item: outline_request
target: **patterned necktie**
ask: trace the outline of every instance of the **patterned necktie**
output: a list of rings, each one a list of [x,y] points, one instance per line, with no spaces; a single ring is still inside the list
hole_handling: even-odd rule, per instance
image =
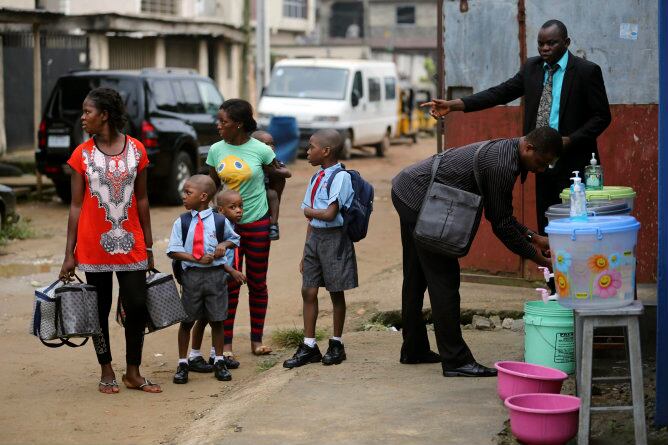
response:
[[[552,82],[554,73],[559,69],[559,65],[557,64],[551,67],[547,67],[547,78],[540,99],[537,115],[535,128],[545,127],[549,126],[549,121],[552,105]]]
[[[325,174],[325,170],[322,170],[314,182],[311,192],[311,207],[312,209],[314,205],[314,201],[317,190],[320,183]]]
[[[193,257],[198,260],[204,255],[204,228],[202,220],[198,212],[197,218],[198,218],[194,233],[193,244]]]

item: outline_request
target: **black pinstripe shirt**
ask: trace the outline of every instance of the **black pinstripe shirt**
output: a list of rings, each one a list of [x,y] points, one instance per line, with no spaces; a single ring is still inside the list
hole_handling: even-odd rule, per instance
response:
[[[481,150],[478,159],[479,175],[482,187],[485,216],[490,222],[495,234],[509,250],[525,258],[531,258],[537,253],[526,237],[528,229],[516,220],[513,214],[512,195],[515,181],[520,174],[524,182],[527,172],[522,169],[519,156],[519,138],[494,141]],[[473,172],[473,161],[475,150],[488,141],[484,141],[449,150],[442,158],[436,176],[437,182],[480,195]],[[432,171],[433,156],[403,169],[392,181],[392,191],[401,202],[417,213],[426,195]]]

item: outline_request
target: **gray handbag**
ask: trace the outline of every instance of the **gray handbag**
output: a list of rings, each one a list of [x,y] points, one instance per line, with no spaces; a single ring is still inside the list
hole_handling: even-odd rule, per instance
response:
[[[162,273],[155,269],[151,269],[147,275],[146,282],[147,290],[146,305],[148,314],[145,330],[149,333],[165,328],[180,322],[187,318],[187,314],[184,309],[173,276],[169,274]],[[117,303],[116,320],[121,326],[125,326],[125,319],[126,315],[120,297]]]
[[[187,316],[182,304],[173,276],[170,274],[161,273],[154,268],[147,274],[147,301],[146,303],[149,316],[149,322],[147,325],[149,332],[162,329],[185,320]]]
[[[481,218],[483,206],[483,196],[455,188],[435,181],[436,174],[441,161],[447,152],[435,156],[432,166],[431,177],[427,192],[419,213],[414,232],[414,238],[417,245],[429,251],[453,258],[458,258],[467,255],[477,231]],[[473,170],[476,183],[482,195],[482,189],[477,166],[479,151],[490,142],[477,148],[474,155]]]
[[[101,329],[99,321],[97,294],[95,287],[84,283],[75,275],[80,283],[67,283],[60,285],[61,281],[56,281],[42,290],[35,291],[35,299],[30,331],[34,335],[38,337],[43,344],[49,347],[59,347],[65,345],[72,347],[84,346],[90,336],[101,335]],[[68,339],[79,337],[86,338],[81,344],[75,344]],[[54,343],[46,343],[52,340],[59,340]]]

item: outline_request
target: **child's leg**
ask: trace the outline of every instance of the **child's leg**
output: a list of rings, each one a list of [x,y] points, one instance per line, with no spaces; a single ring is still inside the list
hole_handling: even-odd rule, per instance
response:
[[[280,203],[278,194],[276,190],[270,188],[266,190],[266,193],[270,215],[270,224],[277,224],[279,215]]]
[[[178,333],[178,343],[179,357],[180,361],[187,360],[187,356],[188,348],[190,340],[190,332],[194,324],[193,322],[181,322]]]
[[[344,292],[340,291],[341,292],[330,292],[330,296],[332,301],[333,309],[333,337],[341,338],[345,321],[346,310],[346,306]]]
[[[316,335],[315,334],[318,311],[318,301],[317,296],[318,292],[318,288],[302,288],[303,309],[304,335],[305,339],[315,339]]]
[[[217,380],[222,381],[228,381],[232,379],[232,376],[228,369],[223,355],[224,339],[224,325],[223,321],[210,322],[212,332],[212,336],[215,349],[214,374]]]
[[[275,191],[277,195],[278,202],[280,203],[283,191],[285,187],[286,183],[286,179],[284,178],[270,178],[269,185],[268,184],[269,190]]]
[[[195,324],[192,330],[192,350],[196,351],[200,351],[202,346],[203,338],[206,326],[208,322],[206,319],[199,319]]]

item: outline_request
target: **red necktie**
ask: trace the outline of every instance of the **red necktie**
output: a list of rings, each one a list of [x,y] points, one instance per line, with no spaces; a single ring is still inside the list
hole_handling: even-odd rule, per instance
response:
[[[313,209],[315,196],[318,189],[318,187],[321,181],[325,174],[325,170],[322,170],[314,182],[311,193],[311,209],[312,207]]]
[[[193,253],[194,258],[199,260],[204,254],[204,228],[202,220],[198,212],[198,220],[195,228],[193,242]]]

